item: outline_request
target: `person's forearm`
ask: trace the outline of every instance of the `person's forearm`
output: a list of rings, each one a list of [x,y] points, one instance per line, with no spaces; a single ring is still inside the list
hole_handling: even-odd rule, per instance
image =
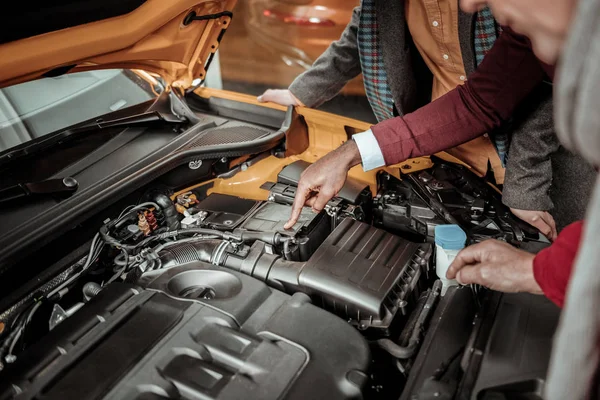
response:
[[[358,148],[357,143],[353,140],[348,140],[335,150],[332,152],[331,156],[337,159],[349,169],[361,163],[361,155]]]
[[[567,287],[578,250],[583,228],[583,221],[578,221],[564,228],[552,245],[538,253],[533,261],[533,271],[535,279],[540,286],[546,297],[548,298],[560,307],[562,307],[564,302]]]
[[[477,137],[498,127],[509,118],[521,101],[543,80],[546,75],[542,66],[533,53],[528,40],[507,30],[503,33],[475,72],[470,75],[467,82],[431,103],[410,114],[385,121],[372,127],[372,131],[376,138],[382,151],[387,165],[398,163],[410,158],[432,154],[454,147]]]

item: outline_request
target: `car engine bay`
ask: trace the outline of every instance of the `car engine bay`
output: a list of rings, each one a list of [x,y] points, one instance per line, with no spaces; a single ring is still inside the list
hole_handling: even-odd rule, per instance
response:
[[[442,302],[460,298],[463,324],[454,319],[474,342],[473,326],[482,326],[490,303],[500,301],[484,287],[454,287],[443,297],[435,271],[434,227],[443,224],[457,224],[466,232],[470,244],[494,237],[517,246],[540,241],[538,231],[515,219],[501,202],[498,191],[464,167],[436,159],[432,168],[396,177],[382,170],[377,177],[378,192],[373,196],[369,187],[351,179],[318,215],[306,207],[293,229],[282,229],[289,216],[300,174],[309,164],[301,160],[289,164],[280,171],[275,182],[263,181],[261,188],[269,192],[266,202],[209,191],[203,182],[175,193],[149,184],[142,200],[103,220],[82,257],[7,310],[1,310],[2,332],[0,339],[0,398],[71,399],[210,399],[425,398],[432,376],[451,376],[464,386],[464,377],[456,372],[456,365],[467,352],[464,345],[450,357],[443,356],[437,373],[417,382],[427,351],[426,345],[447,306]]]

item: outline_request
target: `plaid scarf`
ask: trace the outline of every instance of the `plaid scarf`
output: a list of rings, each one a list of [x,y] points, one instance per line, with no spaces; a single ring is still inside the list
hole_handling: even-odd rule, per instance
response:
[[[363,77],[366,96],[376,117],[379,122],[393,117],[393,97],[388,82],[383,58],[380,56],[379,29],[376,16],[375,0],[362,0],[361,7],[361,13],[357,35],[359,55]],[[475,25],[474,46],[477,66],[479,65],[501,32],[488,7],[477,13]],[[503,164],[505,162],[508,137],[505,133],[494,133],[493,137],[496,148]]]
[[[366,95],[373,111],[376,117],[379,122],[393,117],[393,99],[387,79],[387,75],[381,53],[379,43],[379,28],[376,17],[375,0],[362,0],[361,13],[357,35],[359,55]]]
[[[501,32],[501,28],[496,22],[492,14],[490,9],[487,7],[477,13],[475,25],[474,46],[477,67],[482,62],[486,54],[492,47],[495,41]],[[490,133],[494,145],[498,153],[502,165],[505,166],[507,159],[507,155],[509,140],[509,134],[504,130],[500,129]]]

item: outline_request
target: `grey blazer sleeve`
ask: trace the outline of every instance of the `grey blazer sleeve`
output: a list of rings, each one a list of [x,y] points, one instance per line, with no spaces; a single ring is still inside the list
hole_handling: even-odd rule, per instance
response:
[[[339,40],[332,43],[328,48],[314,63],[311,68],[297,77],[288,88],[306,107],[316,107],[337,95],[347,82],[360,74],[361,70],[357,42],[357,32],[360,15],[360,7],[356,7],[353,11],[352,19],[346,27]]]
[[[508,157],[503,193],[503,203],[510,207],[518,209],[546,211],[551,210],[554,206],[549,193],[553,177],[553,173],[551,155],[559,150],[559,143],[554,130],[552,96],[552,86],[543,82],[524,102],[515,115],[515,122]]]

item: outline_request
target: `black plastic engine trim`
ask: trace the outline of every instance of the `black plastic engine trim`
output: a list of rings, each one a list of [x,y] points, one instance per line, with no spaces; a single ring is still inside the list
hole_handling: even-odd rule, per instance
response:
[[[186,148],[207,125],[201,123],[194,126],[179,136],[158,153],[151,154],[132,163],[127,167],[89,188],[82,190],[33,219],[0,238],[0,264],[6,268],[24,257],[24,251],[31,252],[50,242],[53,235],[63,232],[71,226],[84,221],[88,217],[87,213],[95,207],[102,209],[117,201],[127,195],[127,188],[132,190],[149,183],[163,174],[183,164],[196,160],[201,157],[214,159],[260,153],[275,148],[284,139],[291,122],[293,110],[290,106],[285,115],[285,119],[280,129],[257,140],[249,142]]]
[[[209,112],[225,118],[232,119],[265,126],[275,128],[279,127],[283,115],[293,111],[292,106],[285,112],[275,109],[268,108],[258,105],[214,97],[206,98],[201,97],[193,92],[186,94],[186,99],[190,108],[200,112]]]

